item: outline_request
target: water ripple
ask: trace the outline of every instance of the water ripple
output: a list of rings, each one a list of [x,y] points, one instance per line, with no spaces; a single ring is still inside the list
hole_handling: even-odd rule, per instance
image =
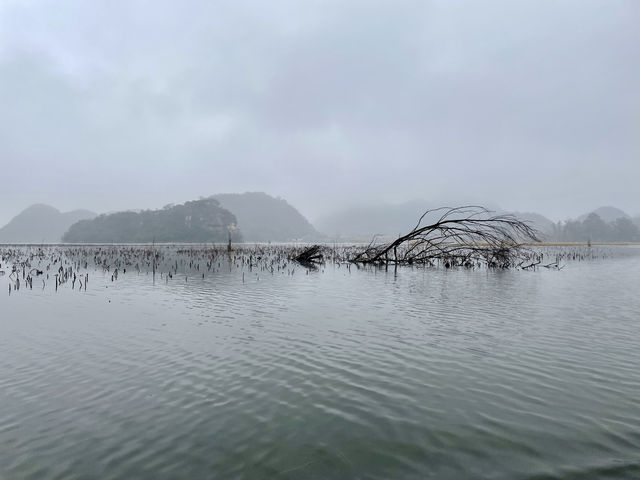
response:
[[[0,301],[0,479],[78,478],[431,478],[563,479],[640,477],[640,299],[637,294],[640,260],[632,256],[621,261],[575,263],[560,271],[500,272],[401,268],[398,273],[330,267],[310,275],[254,272],[242,279],[240,270],[220,270],[203,278],[193,276],[184,282],[152,282],[148,275],[124,274],[117,282],[95,273],[87,291],[19,292]]]

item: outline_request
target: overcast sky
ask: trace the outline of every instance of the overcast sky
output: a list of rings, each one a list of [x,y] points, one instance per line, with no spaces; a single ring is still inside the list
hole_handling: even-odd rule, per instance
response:
[[[60,209],[88,208],[97,212],[158,207],[215,193],[261,191],[284,197],[312,220],[343,205],[367,202],[398,202],[408,200],[482,202],[512,210],[537,211],[557,221],[602,205],[615,205],[633,214],[640,214],[640,0],[426,1],[272,1],[0,0],[0,226],[31,203],[48,203]]]

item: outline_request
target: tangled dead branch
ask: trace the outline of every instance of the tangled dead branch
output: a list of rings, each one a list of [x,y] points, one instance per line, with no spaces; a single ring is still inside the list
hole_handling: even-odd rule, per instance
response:
[[[506,268],[520,266],[528,257],[525,247],[526,243],[539,241],[538,232],[527,223],[511,215],[494,215],[484,207],[476,206],[464,206],[453,208],[445,207],[426,211],[411,231],[391,242],[378,245],[373,242],[350,258],[351,262],[359,264],[389,265],[434,264],[438,263],[446,267],[461,266],[470,267],[483,264],[492,268]],[[421,225],[426,218],[433,218],[434,214],[439,219],[430,225]]]
[[[301,253],[296,253],[293,257],[294,260],[308,267],[313,268],[324,261],[324,257],[322,251],[322,247],[319,245],[315,245],[305,249]]]

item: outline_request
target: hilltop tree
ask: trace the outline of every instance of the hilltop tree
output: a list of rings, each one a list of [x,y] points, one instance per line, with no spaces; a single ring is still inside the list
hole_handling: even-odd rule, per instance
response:
[[[609,241],[611,238],[611,233],[609,225],[598,215],[595,213],[590,213],[582,223],[584,233],[588,236],[587,240],[600,241]]]
[[[140,212],[123,212],[107,215],[102,215],[92,220],[85,220],[72,225],[64,236],[63,241],[71,243],[133,243],[168,242],[226,242],[230,231],[235,242],[242,241],[239,232],[235,229],[236,217],[229,211],[220,207],[219,202],[214,199],[205,199],[188,202],[181,205],[168,205],[160,210],[148,210]]]
[[[616,219],[611,223],[612,235],[613,240],[618,241],[628,241],[635,242],[640,241],[640,230],[637,225],[633,223],[633,221],[625,217],[621,217]]]

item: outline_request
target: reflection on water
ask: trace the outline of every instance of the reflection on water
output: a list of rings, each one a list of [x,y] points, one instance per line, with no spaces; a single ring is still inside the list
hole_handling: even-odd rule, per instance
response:
[[[7,275],[0,282],[0,401],[0,476],[4,479],[83,478],[291,478],[493,478],[497,479],[570,478],[640,478],[640,257],[631,255],[599,261],[573,262],[561,270],[515,271],[404,269],[390,271],[327,266],[322,271],[268,272],[235,268],[153,283],[151,274],[129,270],[112,283],[111,272],[92,271],[87,291],[69,288],[21,290],[8,295]]]

